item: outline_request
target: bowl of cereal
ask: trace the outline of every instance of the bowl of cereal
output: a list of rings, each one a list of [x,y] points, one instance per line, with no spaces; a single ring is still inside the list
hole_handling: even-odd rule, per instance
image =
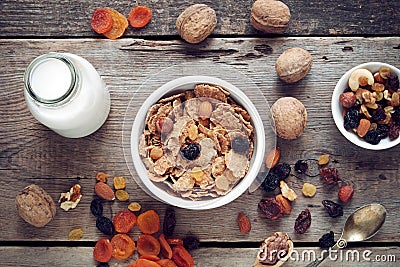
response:
[[[333,92],[331,105],[333,118],[340,132],[352,143],[363,148],[374,150],[383,150],[394,146],[400,143],[399,133],[400,131],[400,121],[399,82],[400,70],[393,66],[385,63],[375,62],[370,62],[356,66],[345,73],[338,82]]]
[[[135,172],[133,176],[142,189],[150,195],[159,200],[174,206],[190,209],[211,209],[230,203],[248,189],[258,174],[263,163],[266,146],[275,145],[275,137],[271,137],[272,141],[266,141],[265,120],[248,96],[241,90],[231,83],[217,77],[201,75],[189,75],[173,79],[157,87],[145,100],[137,111],[129,136],[130,152],[128,156],[134,167]]]

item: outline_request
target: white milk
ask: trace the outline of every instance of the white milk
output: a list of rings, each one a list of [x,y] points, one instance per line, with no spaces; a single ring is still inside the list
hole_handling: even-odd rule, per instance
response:
[[[94,132],[101,127],[107,118],[110,108],[110,95],[102,79],[93,66],[83,58],[73,54],[67,53],[48,53],[33,60],[26,70],[24,80],[25,84],[25,88],[24,92],[26,101],[31,112],[36,119],[43,124],[59,134],[66,137],[75,138],[86,136]]]

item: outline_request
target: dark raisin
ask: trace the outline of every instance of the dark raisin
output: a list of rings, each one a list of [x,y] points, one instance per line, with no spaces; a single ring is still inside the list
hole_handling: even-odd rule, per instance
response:
[[[371,120],[374,122],[378,122],[382,121],[386,119],[386,115],[384,110],[380,105],[376,110],[372,111]]]
[[[326,249],[331,247],[334,246],[335,242],[334,241],[334,233],[335,232],[331,231],[330,232],[323,235],[319,240],[319,244],[320,248]]]
[[[188,160],[194,160],[199,156],[200,152],[200,145],[196,143],[191,143],[189,144],[180,150],[181,153],[184,158]]]
[[[399,89],[399,80],[397,75],[392,72],[387,75],[387,87],[391,90],[395,92]]]
[[[299,173],[303,174],[307,172],[308,168],[308,165],[306,161],[302,160],[298,160],[295,164],[295,168],[294,166],[296,172]]]
[[[291,169],[290,165],[287,163],[279,163],[281,164],[277,164],[273,169],[272,167],[271,171],[278,176],[280,180],[284,180],[285,179],[290,175]]]
[[[274,199],[276,198],[264,198],[263,200],[262,198],[258,204],[258,207],[265,217],[269,219],[274,220],[279,218],[283,215],[282,212],[282,208],[280,204]]]
[[[171,237],[173,234],[175,228],[176,222],[175,210],[171,207],[168,207],[165,212],[165,214],[163,224],[163,232],[166,237]]]
[[[248,138],[243,136],[238,136],[232,140],[231,146],[234,151],[240,153],[245,153],[249,151],[250,149],[250,144]]]
[[[109,264],[108,263],[104,263],[102,262],[98,264],[97,267],[109,267]]]
[[[337,184],[340,179],[339,174],[338,176],[338,171],[334,168],[326,167],[324,167],[320,169],[320,175],[325,181],[328,185],[333,184]]]
[[[330,217],[335,218],[341,216],[343,216],[343,208],[341,205],[329,200],[323,200],[322,203],[325,208],[327,211]]]
[[[184,237],[183,240],[183,244],[186,249],[190,251],[191,250],[198,249],[200,245],[200,241],[199,241],[198,237],[191,233],[190,233]]]
[[[309,210],[307,209],[306,209],[300,213],[295,222],[295,224],[294,228],[295,232],[301,234],[305,233],[310,226],[311,224],[311,214]]]
[[[398,138],[399,137],[400,129],[400,125],[398,125],[392,122],[390,122],[389,127],[389,136],[390,140],[394,140]]]
[[[264,180],[261,186],[266,192],[270,192],[275,190],[279,185],[280,181],[279,177],[274,173],[270,171]]]
[[[400,109],[398,108],[396,108],[394,112],[391,115],[392,122],[393,122],[398,125],[400,125]]]
[[[96,227],[103,233],[110,236],[114,234],[114,226],[112,222],[109,218],[102,216],[101,216],[96,219]]]
[[[378,131],[374,130],[370,130],[370,132],[369,130],[365,136],[366,143],[367,142],[371,144],[374,145],[378,144],[381,140],[381,139],[379,135]],[[389,133],[390,135],[390,132]]]
[[[376,131],[377,131],[379,136],[381,139],[386,138],[389,134],[390,127],[387,125],[383,124],[379,124],[377,127]]]
[[[349,109],[348,109],[344,117],[344,127],[346,130],[350,130],[358,127],[360,120],[359,115],[359,111],[358,107],[354,107]]]
[[[93,215],[97,217],[100,216],[102,216],[103,212],[103,206],[101,200],[97,199],[93,199],[90,205],[90,209]]]

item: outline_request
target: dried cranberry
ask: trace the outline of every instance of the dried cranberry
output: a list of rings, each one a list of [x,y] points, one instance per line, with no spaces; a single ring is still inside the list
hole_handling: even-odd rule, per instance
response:
[[[295,168],[294,166],[296,172],[299,173],[303,174],[307,172],[308,168],[308,165],[306,161],[302,160],[298,160],[295,164]]]
[[[327,211],[330,217],[334,218],[336,217],[343,216],[343,207],[340,205],[332,201],[328,200],[323,200],[322,203],[325,208]]]
[[[97,199],[93,199],[90,206],[90,209],[93,215],[97,217],[98,216],[102,216],[103,212],[103,206],[101,200]]]
[[[335,168],[324,167],[320,169],[320,174],[321,176],[325,181],[328,185],[333,184],[337,184],[340,179],[338,172]]]
[[[386,119],[386,115],[384,109],[380,106],[375,110],[373,111],[371,116],[371,120],[375,122],[379,122],[384,120]]]
[[[319,244],[320,248],[324,248],[326,249],[331,247],[334,246],[335,242],[334,241],[334,233],[335,232],[331,231],[330,232],[323,235],[319,240]]]
[[[394,140],[398,138],[399,137],[400,129],[400,125],[398,125],[392,122],[390,122],[389,127],[389,136],[390,140]]]
[[[279,185],[280,181],[279,176],[272,172],[269,172],[261,185],[261,186],[266,192],[270,192],[275,190]]]
[[[262,198],[258,204],[258,206],[261,211],[265,216],[267,218],[273,220],[280,218],[283,214],[282,213],[282,208],[280,204],[273,198],[264,198],[263,200]]]
[[[270,170],[279,177],[279,180],[283,180],[287,178],[290,175],[291,169],[290,165],[287,163],[282,163],[278,164],[273,168]]]
[[[295,232],[301,234],[305,233],[310,226],[311,224],[311,214],[309,210],[307,209],[306,209],[300,213],[295,222],[295,224],[294,228]]]
[[[187,147],[181,148],[181,150],[180,151],[183,157],[188,160],[194,160],[199,156],[200,152],[200,145],[196,143],[191,143],[186,146]]]
[[[379,124],[377,127],[376,131],[377,131],[379,136],[381,139],[386,138],[389,134],[390,127],[387,125],[383,124]]]
[[[171,237],[173,234],[175,228],[176,222],[175,210],[171,207],[168,207],[165,212],[165,214],[163,224],[163,232],[166,237]]]
[[[373,145],[377,145],[381,140],[381,138],[378,132],[379,131],[373,130],[369,130],[365,136],[366,143],[367,142]],[[390,132],[389,130],[389,134],[390,136]]]
[[[350,130],[358,127],[360,121],[359,114],[359,109],[358,107],[354,107],[349,109],[348,109],[344,117],[344,127],[346,130]]]
[[[191,233],[190,233],[184,237],[183,240],[183,244],[186,249],[190,251],[191,250],[193,250],[199,248],[200,244],[198,237]]]
[[[249,151],[250,149],[250,144],[248,138],[241,136],[239,136],[232,140],[231,146],[234,151],[240,153],[245,153]]]
[[[101,216],[96,219],[96,227],[103,233],[110,236],[114,234],[115,230],[114,231],[114,226],[112,222],[109,218],[102,216]]]

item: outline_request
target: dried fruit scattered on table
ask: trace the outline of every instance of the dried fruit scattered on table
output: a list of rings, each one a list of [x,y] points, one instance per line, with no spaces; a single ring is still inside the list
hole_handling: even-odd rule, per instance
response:
[[[158,239],[159,240],[161,253],[165,258],[170,259],[172,258],[172,250],[170,245],[167,241],[164,234],[161,234]]]
[[[278,194],[276,197],[276,201],[281,205],[282,209],[282,213],[285,214],[291,214],[291,205],[289,201],[281,194]]]
[[[83,230],[80,228],[75,228],[77,229],[73,229],[69,232],[68,237],[69,240],[75,240],[73,241],[80,240],[82,238],[83,234]]]
[[[177,266],[174,261],[173,261],[170,259],[162,259],[156,262],[162,267],[177,267]]]
[[[160,246],[160,242],[154,237],[148,234],[141,234],[138,239],[137,242],[137,249],[139,254],[142,255],[155,255],[157,256],[160,252],[161,247]]]
[[[76,184],[72,186],[69,192],[65,193],[61,193],[60,199],[59,200],[60,206],[63,210],[68,211],[69,209],[73,209],[77,206],[80,201],[82,196],[81,191],[81,186],[78,184]]]
[[[163,224],[163,232],[166,237],[171,237],[173,234],[175,228],[176,222],[175,210],[171,207],[167,207],[165,211],[164,219]]]
[[[265,163],[267,168],[272,169],[278,162],[280,158],[280,150],[279,148],[275,148],[270,151],[269,151],[267,155],[266,154]]]
[[[137,224],[142,233],[149,234],[153,234],[159,231],[160,229],[160,220],[159,216],[156,211],[152,210],[148,210],[140,214],[137,219]]]
[[[302,79],[308,74],[311,69],[313,61],[312,55],[305,49],[296,47],[297,48],[292,48],[288,49],[281,54],[278,58],[276,62],[275,67],[277,74],[279,78],[287,83],[294,83]]]
[[[193,142],[182,148],[181,148],[180,152],[184,159],[189,160],[195,160],[200,154],[200,149],[201,151],[199,144]]]
[[[124,234],[117,234],[111,239],[112,251],[112,257],[117,260],[123,260],[129,258],[133,253],[136,247],[134,242],[128,235]]]
[[[110,186],[109,186],[103,182],[99,182],[97,183],[96,183],[94,188],[95,192],[99,197],[104,199],[107,200],[113,200],[115,199],[115,195],[113,190],[112,190]]]
[[[328,155],[330,154],[324,154],[320,156],[319,155],[318,162],[318,163],[321,167],[321,165],[325,165],[329,163],[330,156]]]
[[[280,204],[273,198],[264,198],[263,200],[262,198],[258,204],[258,207],[265,217],[272,220],[275,220],[281,217],[282,217],[282,208]]]
[[[335,168],[325,167],[320,169],[320,174],[321,176],[325,181],[328,185],[333,184],[338,184],[338,182],[340,179],[339,174],[338,176],[338,172]]]
[[[270,266],[274,265],[275,266],[279,266],[282,264],[275,264],[279,261],[285,262],[291,254],[294,248],[293,243],[289,236],[285,233],[281,232],[275,232],[270,236],[265,239],[261,245],[258,253],[257,258],[253,266],[255,267]]]
[[[270,192],[275,190],[279,185],[279,180],[280,182],[279,176],[274,173],[270,171],[267,175],[262,184],[261,183],[261,187],[267,192]]]
[[[194,267],[194,260],[190,253],[183,247],[178,245],[173,247],[173,252],[172,259],[176,264],[179,267]]]
[[[191,233],[188,233],[183,239],[183,245],[188,251],[193,250],[199,248],[200,244],[200,242],[197,236]]]
[[[283,33],[286,29],[290,20],[290,11],[287,5],[280,1],[258,0],[254,2],[251,10],[250,19],[251,24],[253,27],[266,33]]]
[[[98,267],[109,267],[109,264],[107,263],[100,262],[95,266]]]
[[[136,216],[132,212],[127,209],[124,209],[120,211],[113,217],[113,224],[116,231],[116,232],[121,233],[127,233],[132,230],[137,220]]]
[[[295,193],[293,189],[289,188],[289,187],[285,181],[280,181],[280,187],[282,195],[286,198],[291,201],[293,201],[297,198],[297,194]]]
[[[243,212],[239,212],[238,215],[237,220],[239,229],[241,233],[245,234],[250,232],[251,228],[251,223],[249,219]]]
[[[109,13],[111,14],[113,20],[112,29],[102,34],[108,38],[113,40],[118,38],[122,36],[127,28],[128,26],[128,21],[124,15],[120,13],[116,10],[112,8],[106,8]]]
[[[160,267],[160,265],[154,261],[148,260],[149,259],[138,258],[134,263],[127,266],[128,267]]]
[[[103,233],[107,235],[113,235],[114,233],[114,226],[112,222],[109,218],[102,216],[101,216],[96,219],[96,227]]]
[[[91,202],[90,209],[92,214],[97,217],[100,216],[102,216],[103,212],[103,206],[101,200],[97,199],[93,199]]]
[[[325,208],[327,211],[330,217],[334,218],[336,217],[343,216],[343,208],[341,205],[329,200],[323,200],[322,203]]]
[[[309,197],[313,197],[316,193],[316,186],[310,183],[304,183],[302,188],[302,192],[304,196]]]
[[[115,193],[115,197],[120,201],[128,201],[130,196],[129,197],[129,193],[125,190],[117,190]]]
[[[126,187],[126,179],[123,177],[114,177],[113,182],[114,187],[116,190],[125,189]]]
[[[167,238],[168,245],[169,243],[171,246],[178,245],[183,246],[183,240],[179,238]]]
[[[343,202],[346,203],[353,197],[354,191],[353,187],[348,185],[344,185],[346,186],[342,186],[339,191],[338,194],[339,199]]]
[[[334,238],[334,233],[335,232],[331,231],[330,232],[323,235],[319,240],[319,244],[320,248],[326,249],[330,248],[335,245]]]
[[[100,34],[102,34],[111,30],[113,24],[113,20],[111,15],[106,8],[99,8],[94,11],[91,21],[91,26],[94,31]]]
[[[137,6],[130,11],[128,18],[128,20],[131,26],[135,28],[142,28],[146,26],[150,21],[152,17],[152,12],[149,7],[143,6]]]
[[[109,262],[112,256],[112,246],[110,240],[107,239],[107,238],[103,238],[97,241],[93,251],[93,256],[96,261],[101,262]]]
[[[161,259],[157,256],[155,255],[142,255],[138,258],[143,259],[145,259],[150,260],[154,262],[155,262]]]
[[[300,213],[295,222],[295,224],[294,228],[295,232],[301,234],[305,233],[310,226],[311,224],[311,214],[309,210],[307,209],[306,209]]]
[[[298,160],[295,164],[295,170],[297,173],[304,174],[307,172],[308,168],[308,163],[306,161],[302,160]]]
[[[137,202],[132,202],[128,205],[128,209],[133,212],[136,212],[141,210],[141,205]]]
[[[273,168],[270,170],[279,177],[279,180],[283,180],[290,176],[291,168],[289,164],[287,163],[281,163],[279,164],[278,164]]]
[[[103,172],[98,172],[96,176],[96,179],[97,181],[106,183],[108,179],[109,175]]]

